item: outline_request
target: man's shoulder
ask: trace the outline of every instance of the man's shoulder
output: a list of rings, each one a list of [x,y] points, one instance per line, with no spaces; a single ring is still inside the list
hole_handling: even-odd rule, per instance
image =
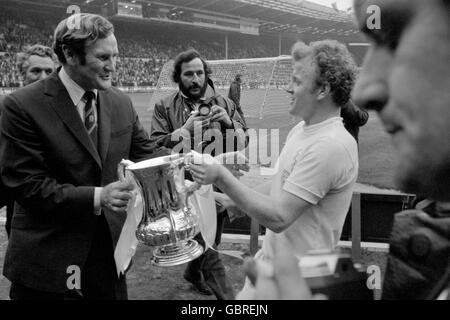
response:
[[[358,159],[358,149],[356,141],[353,137],[342,125],[342,129],[338,126],[333,130],[331,130],[325,134],[318,137],[315,143],[311,147],[318,156],[318,157],[331,160],[343,167],[357,167]]]
[[[326,132],[317,136],[316,144],[319,145],[328,146],[328,148],[334,149],[338,148],[353,149],[357,150],[357,146],[356,141],[350,133],[346,130],[344,126],[340,127],[341,126],[337,126]]]
[[[3,109],[3,105],[5,97],[4,95],[0,95],[0,116],[1,114]]]
[[[165,96],[158,101],[156,102],[156,106],[160,105],[158,106],[168,107],[172,106],[174,102],[180,93],[178,92],[180,91],[176,91],[172,93],[169,93],[171,94]]]
[[[34,94],[38,92],[44,92],[46,82],[47,81],[43,80],[41,81],[37,81],[35,82],[22,87],[16,90],[9,95],[13,96],[16,96]]]
[[[328,136],[332,138],[334,141],[338,141],[342,145],[346,147],[347,148],[354,149],[355,152],[357,152],[357,144],[355,139],[349,132],[345,127],[343,124],[336,124],[333,129],[328,134]]]
[[[229,98],[220,94],[216,94],[213,98],[213,102],[214,100],[219,106],[224,107],[231,108],[234,104],[234,102]]]
[[[28,99],[32,99],[36,101],[45,94],[45,85],[44,81],[38,81],[36,82],[20,88],[11,93],[3,98],[2,103],[3,105],[8,104],[10,100],[21,101],[25,101]]]
[[[304,136],[303,135],[305,131],[305,123],[302,121],[289,132],[286,144],[302,145],[301,150],[305,150],[320,157],[332,157],[337,154],[346,153],[357,154],[357,145],[355,140],[347,131],[341,123],[329,124],[320,128],[317,128],[314,132],[310,132]],[[298,134],[302,135],[299,139]]]

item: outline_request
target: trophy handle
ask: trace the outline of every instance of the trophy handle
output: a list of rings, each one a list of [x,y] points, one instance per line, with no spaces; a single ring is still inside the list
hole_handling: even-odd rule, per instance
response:
[[[125,169],[129,166],[135,163],[129,160],[122,159],[120,163],[119,162],[117,171],[119,180],[123,182],[126,180],[125,175]]]
[[[185,195],[190,196],[192,193],[201,188],[201,185],[198,183],[194,181],[190,186],[184,186],[183,191],[187,194]],[[184,156],[184,157],[180,159],[182,160],[180,163],[186,171],[187,170],[189,169],[190,161],[191,161],[189,157],[188,156]]]
[[[192,193],[201,188],[201,185],[198,183],[197,182],[193,182],[190,186],[186,186],[184,189],[184,193],[185,191],[187,195],[190,196]]]

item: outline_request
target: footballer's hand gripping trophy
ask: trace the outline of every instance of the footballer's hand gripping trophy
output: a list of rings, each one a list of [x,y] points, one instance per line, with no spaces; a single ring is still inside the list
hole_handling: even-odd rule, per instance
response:
[[[152,263],[158,266],[174,266],[188,262],[203,254],[203,248],[193,238],[199,231],[199,215],[188,201],[194,190],[199,187],[196,183],[188,188],[185,184],[184,172],[185,168],[185,158],[181,155],[170,155],[134,163],[127,160],[122,160],[118,167],[118,175],[121,180],[129,179],[137,185],[143,199],[143,211],[142,218],[136,230],[136,237],[143,244],[157,247],[153,253]]]

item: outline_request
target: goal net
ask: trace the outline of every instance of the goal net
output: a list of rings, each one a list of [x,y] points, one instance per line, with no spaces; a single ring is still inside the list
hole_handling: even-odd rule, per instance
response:
[[[208,62],[212,70],[211,78],[215,85],[216,91],[227,97],[230,84],[234,79],[237,73],[242,75],[241,92],[241,105],[245,116],[249,118],[258,118],[263,119],[264,117],[285,114],[289,104],[289,95],[286,90],[290,80],[292,72],[292,64],[290,56],[282,56],[278,57],[226,60],[212,60]],[[150,103],[150,109],[153,109],[156,102],[178,89],[177,85],[173,82],[171,76],[173,69],[173,60],[169,60],[163,67]]]

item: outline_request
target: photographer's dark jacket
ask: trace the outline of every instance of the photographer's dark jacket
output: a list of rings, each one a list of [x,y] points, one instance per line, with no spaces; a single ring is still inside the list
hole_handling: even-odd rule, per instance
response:
[[[171,138],[174,131],[182,127],[190,116],[191,112],[194,111],[194,105],[179,91],[164,98],[155,104],[154,112],[151,123],[150,140],[157,146],[163,146],[167,148],[173,149],[182,139]],[[218,105],[226,110],[232,122],[232,131],[226,131],[223,127],[221,130],[224,138],[223,145],[224,153],[226,149],[227,143],[230,143],[229,139],[234,138],[234,151],[243,149],[247,143],[246,135],[243,134],[230,137],[229,133],[238,130],[245,134],[247,129],[244,121],[236,110],[236,106],[231,100],[216,93],[211,81],[209,84],[204,97],[206,102],[210,102],[213,105]],[[192,150],[199,151],[197,146],[194,145],[194,140],[192,136],[191,143]]]

